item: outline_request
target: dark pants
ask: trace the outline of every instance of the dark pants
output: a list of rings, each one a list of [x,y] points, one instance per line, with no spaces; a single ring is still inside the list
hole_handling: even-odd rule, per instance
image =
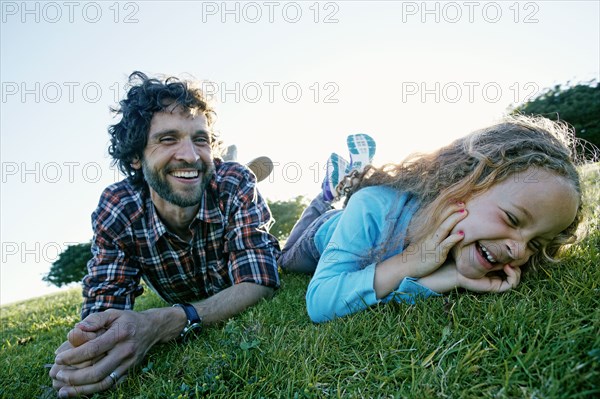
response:
[[[301,273],[312,274],[315,270],[319,260],[320,254],[315,244],[314,239],[315,235],[318,230],[327,220],[340,211],[333,209],[330,203],[325,201],[322,194],[319,194],[304,211],[298,221],[293,228],[291,233],[283,249],[278,261],[283,270]]]

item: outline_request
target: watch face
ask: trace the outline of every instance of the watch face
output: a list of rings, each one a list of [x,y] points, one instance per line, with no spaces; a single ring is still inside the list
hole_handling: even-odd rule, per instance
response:
[[[173,307],[181,307],[184,311],[188,320],[186,325],[180,334],[180,339],[186,340],[191,333],[198,334],[202,329],[202,318],[198,314],[193,305],[186,303],[182,304],[174,304]]]
[[[181,335],[184,340],[187,340],[191,335],[195,335],[201,332],[202,328],[202,324],[200,323],[193,323],[185,327]]]
[[[200,323],[192,323],[191,325],[187,327],[187,330],[190,331],[198,331],[202,329],[202,324]]]

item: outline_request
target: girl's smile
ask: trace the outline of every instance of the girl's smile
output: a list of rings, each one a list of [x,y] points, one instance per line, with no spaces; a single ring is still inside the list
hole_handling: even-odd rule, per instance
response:
[[[574,221],[579,204],[576,191],[566,179],[541,169],[531,168],[522,173],[514,174],[480,194],[465,202],[468,216],[454,227],[453,232],[463,231],[466,237],[451,250],[458,272],[469,278],[481,278],[490,271],[501,270],[506,263],[516,267],[524,265],[532,255],[538,252],[562,231]]]

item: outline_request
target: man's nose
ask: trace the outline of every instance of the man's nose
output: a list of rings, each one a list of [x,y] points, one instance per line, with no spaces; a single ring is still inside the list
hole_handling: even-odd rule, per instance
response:
[[[188,138],[181,140],[178,146],[176,154],[175,154],[177,159],[190,163],[195,163],[200,157],[194,144],[192,140]]]

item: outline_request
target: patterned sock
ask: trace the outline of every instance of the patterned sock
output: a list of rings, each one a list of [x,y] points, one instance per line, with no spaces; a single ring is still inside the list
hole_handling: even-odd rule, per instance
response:
[[[348,173],[353,170],[362,171],[366,165],[371,164],[371,163],[376,151],[376,143],[373,138],[366,134],[356,134],[347,136],[347,144],[350,155],[350,164],[345,172]]]
[[[345,175],[345,172],[348,167],[348,162],[336,153],[332,153],[327,161],[325,178],[324,179],[322,185],[323,198],[328,202],[332,201],[339,195],[336,188]]]

